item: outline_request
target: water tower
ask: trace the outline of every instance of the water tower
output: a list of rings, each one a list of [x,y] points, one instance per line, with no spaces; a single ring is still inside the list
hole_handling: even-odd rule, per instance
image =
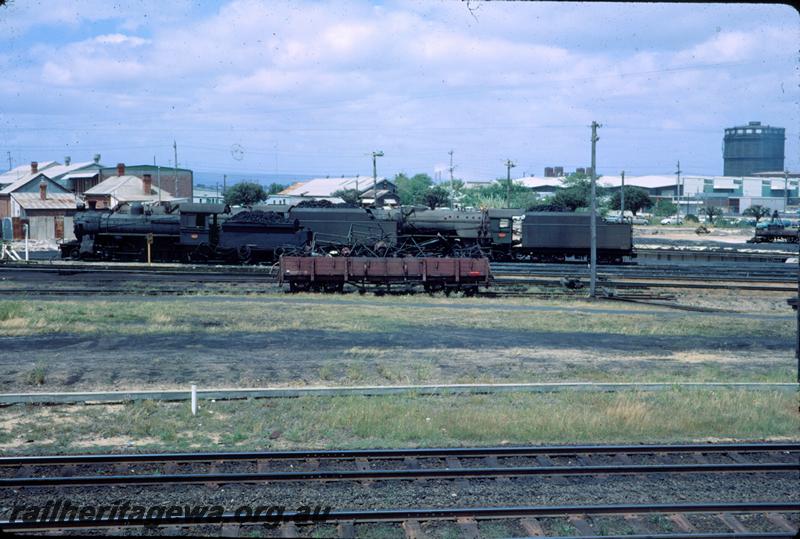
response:
[[[784,170],[785,129],[763,125],[759,122],[753,121],[744,126],[738,126],[725,129],[723,159],[724,157],[724,176],[747,176],[757,172],[776,171]]]

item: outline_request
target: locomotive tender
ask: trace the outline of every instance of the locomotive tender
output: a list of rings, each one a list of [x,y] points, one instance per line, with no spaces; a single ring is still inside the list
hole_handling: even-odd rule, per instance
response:
[[[405,206],[387,210],[338,205],[328,207],[271,205],[237,210],[218,204],[182,204],[177,208],[168,205],[145,208],[137,203],[121,211],[86,209],[75,214],[75,241],[61,245],[62,257],[144,260],[149,236],[154,260],[173,261],[215,261],[240,263],[276,261],[282,254],[300,255],[390,257],[485,257],[491,260],[549,262],[588,258],[589,252],[589,214],[583,213],[529,212],[518,209],[457,210]],[[625,257],[633,257],[632,226],[626,223],[606,223],[597,218],[598,260],[607,263],[621,263]]]

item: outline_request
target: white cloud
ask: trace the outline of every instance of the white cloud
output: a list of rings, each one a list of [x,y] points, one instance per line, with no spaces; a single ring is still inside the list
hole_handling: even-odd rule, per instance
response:
[[[773,59],[795,48],[799,25],[767,5],[761,18],[739,15],[763,11],[708,5],[696,14],[692,6],[654,5],[615,6],[532,3],[483,3],[473,19],[462,3],[394,2],[376,6],[360,2],[268,2],[236,0],[198,14],[186,2],[164,12],[150,3],[116,9],[104,3],[92,14],[86,3],[75,9],[58,1],[51,15],[26,12],[31,30],[47,25],[48,32],[30,32],[24,50],[1,57],[14,88],[38,85],[80,124],[105,109],[102,121],[119,124],[134,109],[140,129],[186,129],[187,136],[208,137],[224,145],[225,131],[248,131],[252,144],[270,146],[278,139],[297,148],[330,148],[333,155],[380,143],[404,151],[407,158],[439,162],[449,146],[461,144],[474,161],[473,169],[494,168],[496,155],[529,153],[533,162],[568,152],[585,141],[584,125],[595,119],[614,125],[689,125],[714,131],[749,109],[766,121],[797,118],[797,110],[784,111],[797,95],[797,74]],[[36,107],[36,96],[7,101],[12,114]],[[58,21],[71,27],[54,42],[48,39]],[[741,81],[758,74],[759,85],[742,93]],[[544,137],[541,125],[567,126]],[[82,38],[63,44],[59,41],[77,33]],[[290,136],[274,130],[295,128]],[[12,93],[1,86],[0,99]]]
[[[116,33],[114,34],[108,34],[95,37],[93,41],[100,44],[111,44],[118,45],[123,44],[135,47],[141,46],[149,42],[149,40],[134,36],[125,35],[125,34]]]

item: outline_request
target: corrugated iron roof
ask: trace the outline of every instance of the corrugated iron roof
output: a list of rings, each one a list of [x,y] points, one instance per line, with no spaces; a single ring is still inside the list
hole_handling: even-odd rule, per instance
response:
[[[54,195],[48,194],[46,199],[43,201],[38,193],[15,193],[10,196],[24,209],[27,210],[51,209],[55,210],[70,209],[75,209],[77,201],[75,195],[68,193],[59,193]]]
[[[154,186],[151,186],[150,195],[145,195],[143,180],[137,176],[127,175],[122,176],[113,176],[101,182],[97,185],[85,191],[84,195],[110,195],[122,202],[158,200],[160,191],[160,198],[163,202],[174,198],[165,191],[161,190]]]
[[[18,189],[22,187],[31,181],[41,176],[48,179],[46,175],[45,176],[43,172],[39,172],[35,174],[30,174],[8,185],[0,190],[0,194],[8,194],[12,193]]]
[[[673,175],[655,175],[631,176],[625,175],[625,186],[633,186],[651,189],[655,188],[672,187],[676,186],[676,177]],[[598,180],[598,184],[609,187],[617,187],[621,186],[621,176],[608,176],[602,175]]]
[[[92,161],[87,162],[73,163],[69,165],[62,165],[56,164],[56,166],[48,167],[44,172],[46,176],[52,179],[60,179],[61,176],[93,166],[94,174],[97,174],[97,170],[99,170],[100,166]]]
[[[560,187],[562,184],[562,179],[553,177],[525,177],[513,180],[514,183],[529,188],[552,187]]]
[[[0,174],[0,178],[3,178],[7,176],[13,178],[12,182],[26,175],[30,175],[31,172],[29,163],[24,165],[20,165]],[[45,161],[43,162],[38,162],[38,172],[42,172],[46,169],[60,164],[55,161]]]
[[[64,175],[59,180],[77,179],[81,179],[92,178],[99,174],[99,170],[95,169],[88,169],[88,170],[72,172]]]
[[[350,189],[356,189],[363,190],[372,186],[373,181],[372,177],[363,176],[365,177],[325,178],[317,178],[302,182],[297,183],[282,191],[278,194],[284,195],[307,196],[331,196],[335,191]],[[386,179],[382,177],[377,177],[378,183]]]

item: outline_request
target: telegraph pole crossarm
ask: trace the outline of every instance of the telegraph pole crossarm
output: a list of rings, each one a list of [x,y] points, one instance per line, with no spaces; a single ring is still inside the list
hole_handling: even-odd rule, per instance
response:
[[[511,185],[512,185],[511,180],[510,172],[511,168],[516,167],[516,164],[509,159],[508,158],[505,164],[507,168],[507,186],[506,207],[510,209],[510,205]]]

